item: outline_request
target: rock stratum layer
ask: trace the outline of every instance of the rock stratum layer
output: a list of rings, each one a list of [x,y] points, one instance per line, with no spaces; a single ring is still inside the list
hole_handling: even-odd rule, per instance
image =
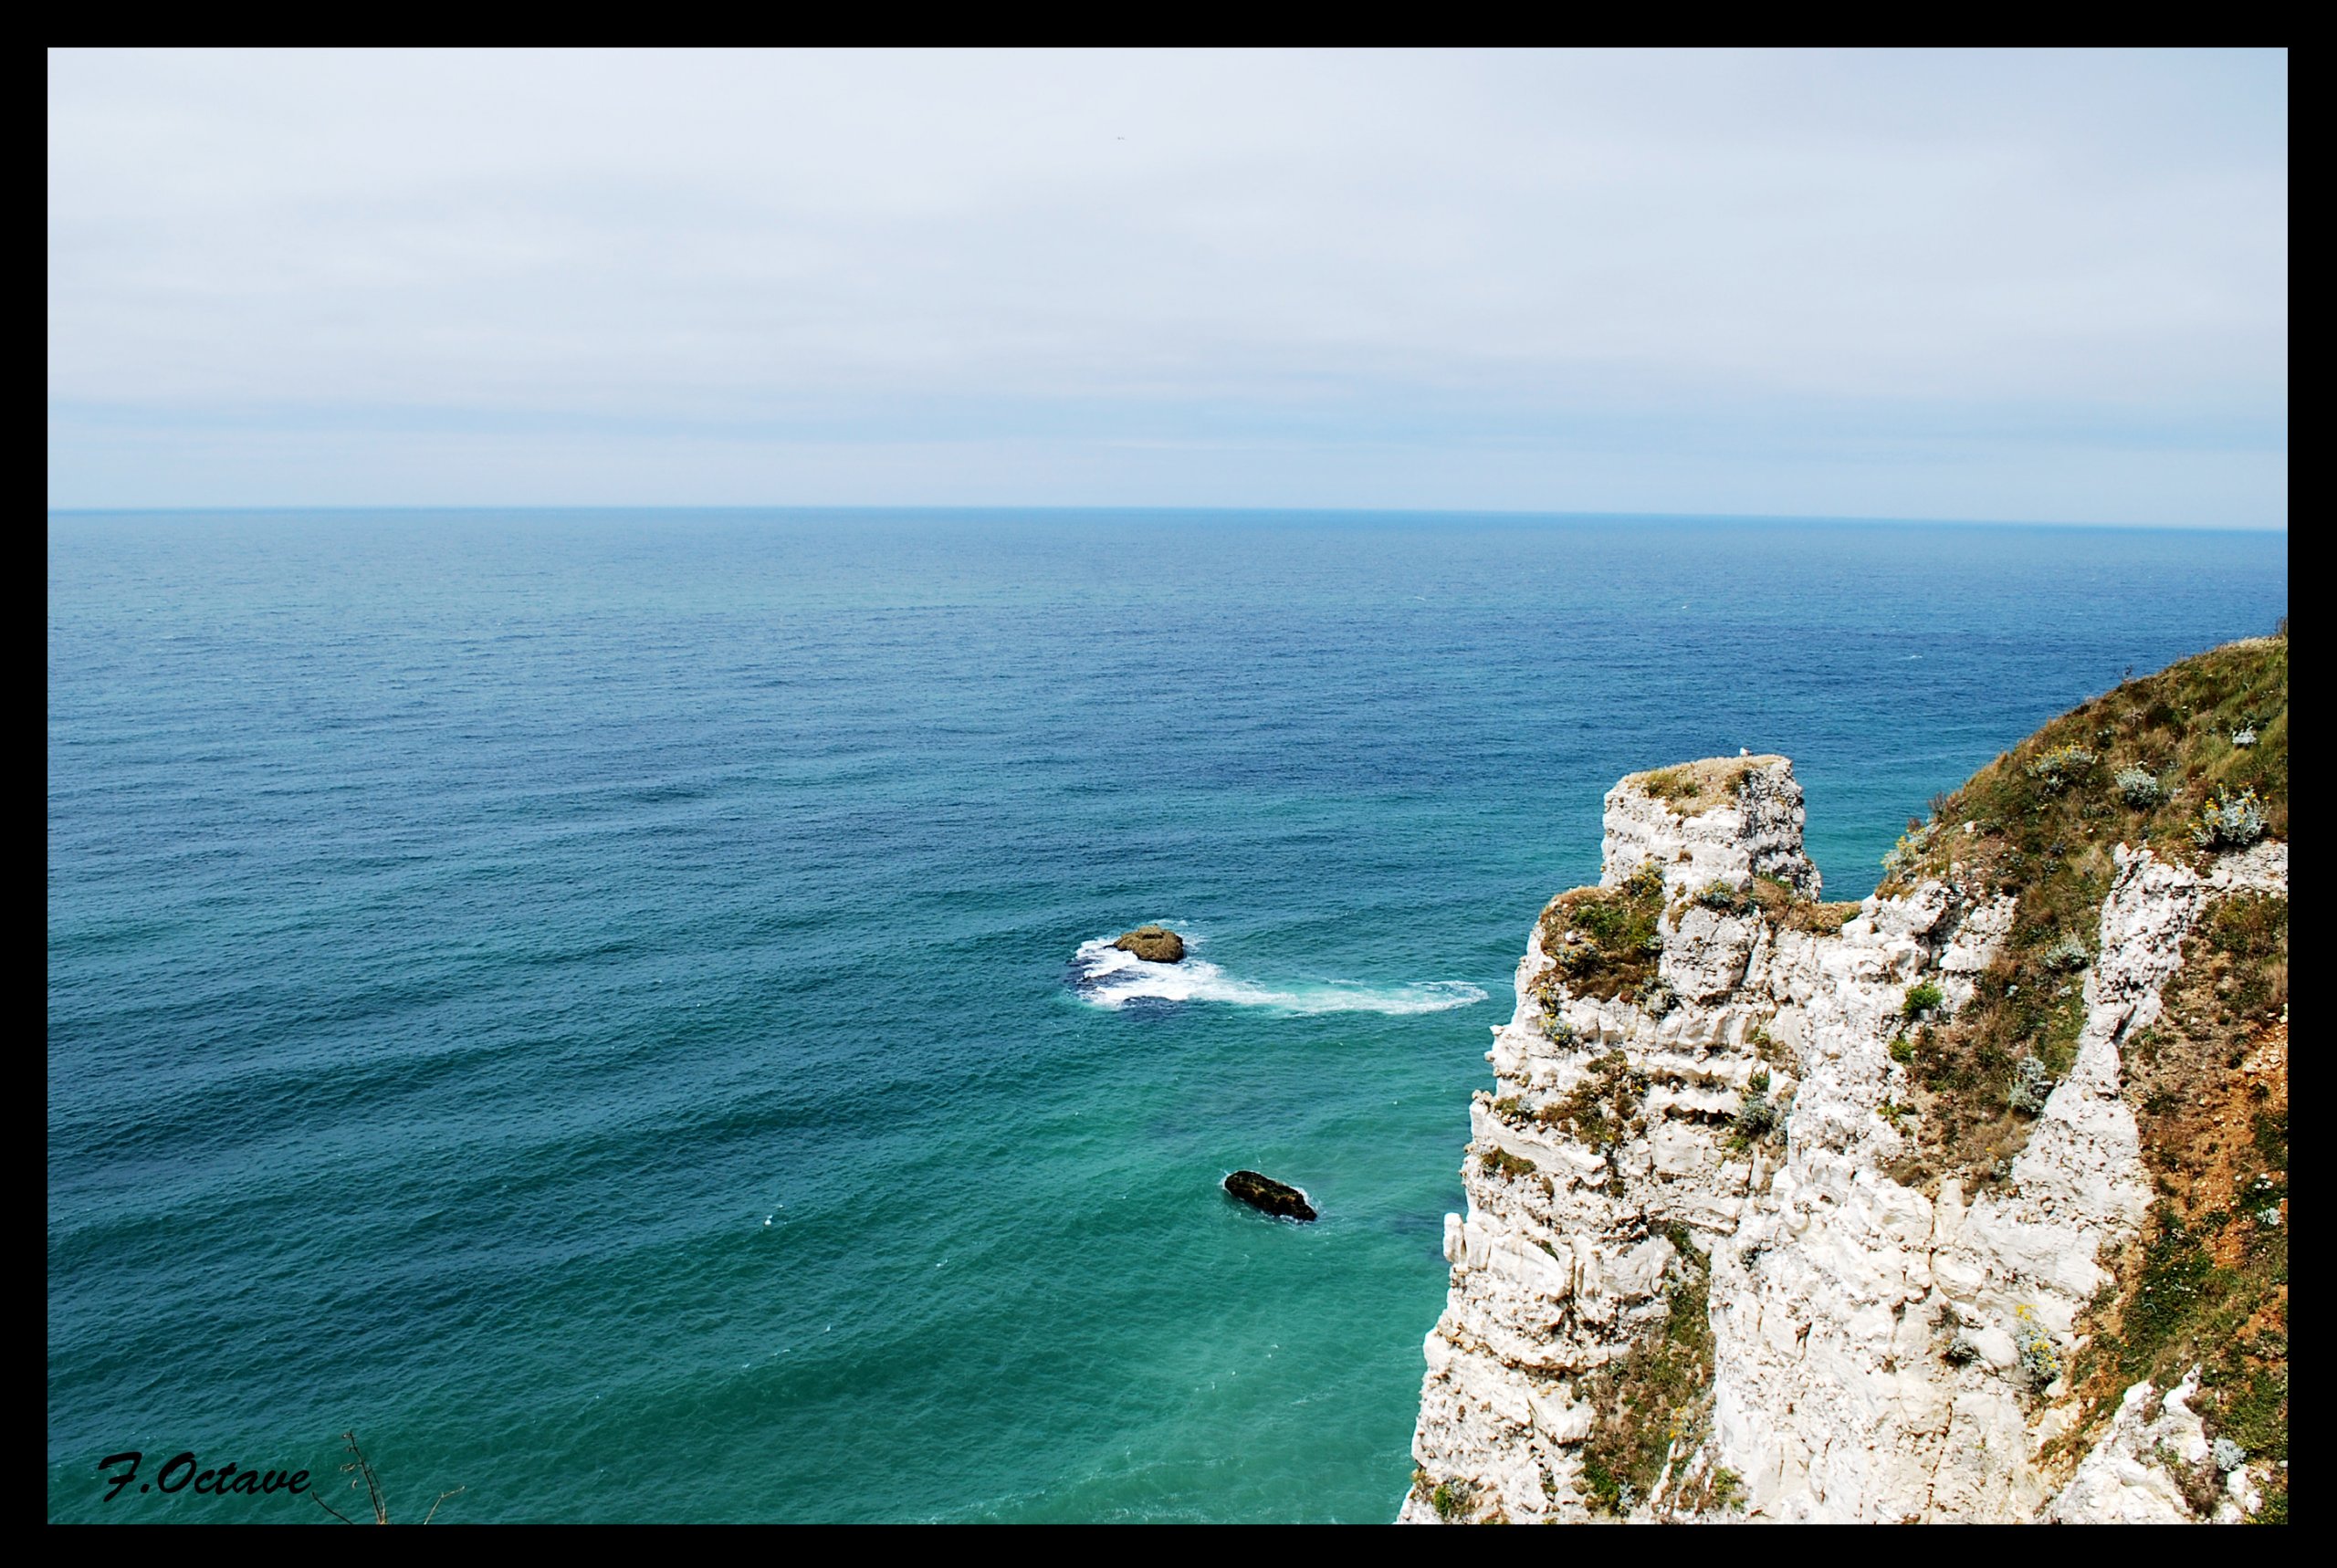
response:
[[[2222,648],[2185,665],[2255,650],[2188,704],[2163,699],[2185,666],[2119,688],[1997,761],[1900,845],[1881,890],[1856,905],[1818,905],[1791,764],[1778,757],[1721,759],[1628,777],[1607,796],[1600,887],[1560,895],[1535,926],[1515,975],[1516,1010],[1487,1052],[1496,1081],[1472,1103],[1463,1214],[1446,1217],[1449,1301],[1430,1333],[1405,1520],[2175,1521],[2286,1516],[2286,640]],[[2110,765],[2125,754],[2161,764],[2152,789]]]

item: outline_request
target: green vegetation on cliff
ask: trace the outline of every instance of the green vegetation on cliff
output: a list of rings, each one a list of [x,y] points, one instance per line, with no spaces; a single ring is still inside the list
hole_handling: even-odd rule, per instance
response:
[[[1965,910],[2012,896],[2011,926],[1969,1000],[1932,973],[1913,977],[1884,1027],[1894,1086],[1881,1111],[1905,1140],[1892,1177],[1933,1195],[1952,1176],[1966,1191],[2010,1186],[2014,1159],[2074,1060],[2118,845],[2204,872],[2218,855],[2289,835],[2288,634],[2225,644],[2112,690],[2055,719],[1934,804],[1886,859],[1881,897],[1907,894],[1937,879]],[[2264,1497],[2258,1519],[2288,1518],[2288,897],[2261,891],[2216,891],[2200,909],[2154,1021],[2119,1041],[2122,1084],[2155,1198],[2141,1233],[2120,1257],[2101,1256],[2113,1280],[2084,1312],[2069,1353],[2034,1325],[2017,1332],[2028,1398],[2079,1401],[2078,1416],[2038,1457],[2068,1467],[2093,1445],[2127,1387],[2147,1378],[2163,1393],[2199,1367],[2197,1410],[2214,1441],[2215,1462],[2169,1467],[2197,1514],[2212,1513],[2232,1467],[2245,1463]],[[1581,1491],[1594,1511],[1620,1515],[1655,1497],[1661,1513],[1728,1508],[1739,1479],[1693,1463],[1709,1426],[1713,1343],[1705,1311],[1710,1269],[1682,1235],[1662,1322],[1649,1322],[1627,1354],[1582,1377],[1577,1389],[1597,1413],[1582,1450]],[[1665,933],[1689,905],[1762,918],[1773,931],[1837,932],[1857,906],[1815,904],[1767,876],[1668,895],[1652,863],[1613,888],[1570,891],[1543,912],[1539,943],[1556,966],[1535,988],[1553,1040],[1577,1043],[1557,1009],[1564,996],[1631,998],[1657,1014],[1676,1004],[1656,977]],[[1621,1050],[1589,1054],[1566,1093],[1512,1093],[1493,1107],[1514,1124],[1537,1124],[1609,1155],[1615,1193],[1622,1188],[1613,1150],[1645,1124],[1648,1081]],[[1770,1101],[1767,1071],[1748,1081],[1725,1147],[1737,1155],[1782,1134],[1786,1106]],[[1728,787],[1687,767],[1633,777],[1647,792],[1683,809]],[[1745,1038],[1770,1062],[1772,1043],[1757,1030]]]
[[[1568,989],[1577,996],[1603,998],[1639,994],[1655,977],[1661,947],[1659,922],[1666,905],[1661,870],[1651,862],[1642,865],[1616,889],[1581,888],[1564,894],[1545,911],[1540,923],[1543,950],[1556,962]]]
[[[2120,842],[2191,864],[2252,838],[2286,839],[2288,825],[2288,642],[2285,635],[2226,644],[2119,687],[2053,720],[1952,793],[1936,799],[1930,821],[1913,824],[1886,862],[1885,895],[1907,892],[1926,878],[1942,878],[1972,900],[2007,893],[2017,895],[2014,925],[1996,961],[1978,980],[1975,997],[1949,1021],[1928,1016],[1911,995],[1908,1030],[1892,1050],[1918,1084],[1915,1149],[1892,1174],[1905,1183],[1933,1188],[1948,1174],[1972,1186],[2003,1180],[2050,1087],[2069,1071],[2084,1017],[2083,972],[2092,961],[2101,904],[2116,872],[2111,852]],[[2240,988],[2258,1021],[2286,1007],[2285,906],[2277,958],[2267,949]]]
[[[1928,875],[1984,883],[2024,896],[2024,929],[2036,938],[2044,915],[2069,916],[2097,908],[2107,885],[2107,847],[2112,843],[2147,844],[2164,857],[2191,860],[2249,836],[2287,839],[2289,642],[2286,634],[2225,644],[2113,689],[2050,722],[1934,805],[1929,822],[1914,821],[1886,860],[1882,894],[1903,893]],[[2251,797],[2260,821],[2248,829],[2245,811],[2227,821],[2227,809]]]
[[[1891,1048],[1920,1086],[1913,1152],[1892,1174],[1928,1187],[1950,1173],[1973,1185],[2002,1183],[2051,1086],[2069,1071],[2084,1018],[2083,985],[2120,842],[2200,868],[2215,854],[2289,836],[2288,638],[2282,635],[2223,645],[2118,688],[2058,718],[1934,805],[1886,860],[1886,895],[1937,876],[1968,897],[2017,894],[2014,927],[1972,1002],[1948,1022],[1929,1018],[1910,996],[1910,1028]],[[2146,1378],[2163,1391],[2199,1366],[2203,1391],[2194,1404],[2213,1437],[2249,1461],[2288,1458],[2288,903],[2283,895],[2241,892],[2215,898],[2184,942],[2181,969],[2162,989],[2160,1018],[2121,1042],[2122,1081],[2156,1197],[2141,1237],[2110,1265],[2116,1279],[2085,1315],[2085,1342],[2066,1374],[2084,1414],[2047,1453],[2070,1462],[2092,1442],[2126,1388]],[[2195,1511],[2211,1511],[2221,1475],[2206,1465],[2178,1476]],[[2287,1519],[2287,1470],[2274,1465],[2258,1519]]]
[[[1674,1249],[1663,1321],[1657,1331],[1641,1337],[1621,1360],[1588,1375],[1580,1384],[1582,1396],[1598,1414],[1582,1452],[1582,1488],[1586,1500],[1597,1512],[1623,1516],[1649,1498],[1674,1466],[1694,1452],[1709,1433],[1714,1344],[1708,1314],[1710,1263],[1682,1226],[1666,1232]]]
[[[2232,1442],[2248,1459],[2288,1458],[2289,1092],[2285,997],[2289,900],[2269,894],[2238,894],[2216,902],[2185,943],[2183,967],[2163,990],[2161,1017],[2123,1044],[2123,1085],[2157,1197],[2142,1237],[2111,1265],[2119,1281],[2088,1316],[2089,1344],[2078,1354],[2070,1382],[2086,1402],[2090,1432],[2126,1387],[2146,1377],[2163,1390],[2198,1365],[2203,1391],[2194,1404],[2212,1437]],[[2287,1518],[2286,1470],[2275,1466],[2259,1518]],[[2196,1491],[2211,1478],[2187,1478]]]

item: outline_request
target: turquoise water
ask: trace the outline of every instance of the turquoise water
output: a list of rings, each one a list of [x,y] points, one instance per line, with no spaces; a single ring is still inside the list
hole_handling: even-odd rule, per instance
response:
[[[1906,815],[2070,703],[2214,642],[2267,631],[2287,607],[2286,537],[1689,520],[1197,514],[442,513],[51,516],[48,562],[47,1455],[52,1520],[323,1518],[305,1501],[103,1490],[96,1463],[119,1451],[330,1473],[353,1426],[406,1518],[456,1484],[444,1520],[1386,1520],[1398,1505],[1471,1092],[1530,920],[1550,893],[1596,874],[1600,793],[1625,770],[1746,747],[1795,758],[1829,897],[1861,895]],[[1198,938],[1177,985],[1083,984],[1082,944],[1158,918]],[[1301,1228],[1237,1209],[1216,1183],[1244,1165],[1305,1186],[1325,1218]]]

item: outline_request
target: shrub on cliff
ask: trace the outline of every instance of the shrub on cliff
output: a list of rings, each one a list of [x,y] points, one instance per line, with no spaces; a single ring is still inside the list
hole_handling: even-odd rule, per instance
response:
[[[2027,765],[2026,773],[2046,793],[2058,793],[2091,773],[2099,760],[2097,753],[2086,747],[2070,742],[2046,749]]]
[[[2066,934],[2040,952],[2038,961],[2046,968],[2059,973],[2072,973],[2085,967],[2092,959],[2091,951],[2082,938],[2073,934]]]
[[[1695,894],[1694,902],[1704,907],[1727,914],[1740,913],[1753,905],[1750,894],[1726,882],[1716,881],[1707,884]]]
[[[2193,841],[2204,849],[2242,848],[2254,844],[2266,835],[2266,817],[2253,788],[2234,794],[2220,789],[2212,802],[2203,806],[2191,831]]]
[[[1923,864],[1933,847],[1936,834],[1934,829],[1919,821],[1911,821],[1891,851],[1885,852],[1881,860],[1886,883],[1908,877]]]
[[[2016,1113],[2033,1117],[2041,1114],[2056,1083],[2046,1063],[2035,1056],[2020,1059],[2013,1080],[2007,1090],[2007,1104]]]
[[[1577,1030],[1564,1016],[1561,1010],[1562,999],[1546,981],[1535,992],[1541,1009],[1538,1023],[1545,1037],[1562,1050],[1572,1048],[1577,1043]]]
[[[2278,894],[2237,891],[2212,899],[2183,944],[2181,968],[2160,988],[2160,1014],[2120,1043],[2122,1094],[2131,1109],[2155,1199],[2142,1239],[2112,1264],[2118,1281],[2078,1326],[2089,1340],[2075,1351],[2066,1380],[2094,1412],[2113,1410],[2122,1390],[2146,1379],[2165,1389],[2196,1365],[2201,1387],[2192,1405],[2212,1438],[2227,1438],[2268,1465],[2251,1474],[2265,1500],[2256,1519],[2284,1517],[2289,1351],[2289,1043],[2285,1015],[2290,899]],[[2083,1452],[2100,1415],[2068,1434],[2072,1451]]]
[[[1777,1106],[1763,1090],[1748,1088],[1743,1094],[1732,1122],[1738,1147],[1747,1146],[1765,1138],[1778,1126],[1780,1118]]]
[[[1664,801],[1673,812],[1685,816],[1697,815],[1742,798],[1753,769],[1776,762],[1779,758],[1766,755],[1759,757],[1719,758],[1678,765],[1629,777],[1627,780],[1649,797]]]
[[[2019,1368],[2025,1379],[2034,1387],[2041,1389],[2061,1375],[2064,1364],[2053,1338],[2035,1318],[2031,1308],[2024,1305],[2017,1310],[2012,1331],[2017,1352]]]
[[[1819,935],[1834,935],[1861,910],[1859,902],[1820,903],[1806,897],[1787,882],[1770,874],[1756,873],[1742,894],[1739,910],[1755,909],[1778,928],[1805,931]]]
[[[2130,808],[2147,810],[2158,805],[2164,798],[2164,789],[2154,774],[2145,768],[2131,765],[2118,770],[2113,781],[2121,800]]]
[[[2252,1016],[2287,1004],[2289,899],[2283,895],[2262,893],[2240,893],[2225,897],[2214,904],[2206,924],[2206,938],[2214,956],[2218,997],[2230,1010]]]

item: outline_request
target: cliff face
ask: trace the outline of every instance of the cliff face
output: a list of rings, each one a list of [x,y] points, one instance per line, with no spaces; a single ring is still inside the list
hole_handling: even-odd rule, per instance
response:
[[[2286,846],[2256,823],[2141,837],[2193,790],[2211,812],[2235,799],[2214,780],[2267,762],[2205,735],[2196,710],[2152,728],[2139,682],[2113,711],[2080,765],[2054,751],[2048,733],[1979,778],[1897,852],[1892,879],[1859,905],[1819,905],[1790,763],[1780,758],[1726,758],[1628,777],[1607,796],[1600,887],[1560,895],[1535,925],[1516,973],[1516,1009],[1487,1053],[1496,1078],[1472,1103],[1465,1215],[1446,1218],[1449,1302],[1430,1336],[1407,1521],[1706,1518],[1839,1521],[2240,1519],[2286,1497]],[[2107,766],[2128,743],[2138,756],[2164,743],[2156,794]],[[2189,1041],[2212,1081],[2155,1090]],[[2285,643],[2279,645],[2279,810],[2285,826]],[[2202,1002],[2162,1020],[2172,993]],[[2209,1334],[2255,1349],[2208,1354]]]

